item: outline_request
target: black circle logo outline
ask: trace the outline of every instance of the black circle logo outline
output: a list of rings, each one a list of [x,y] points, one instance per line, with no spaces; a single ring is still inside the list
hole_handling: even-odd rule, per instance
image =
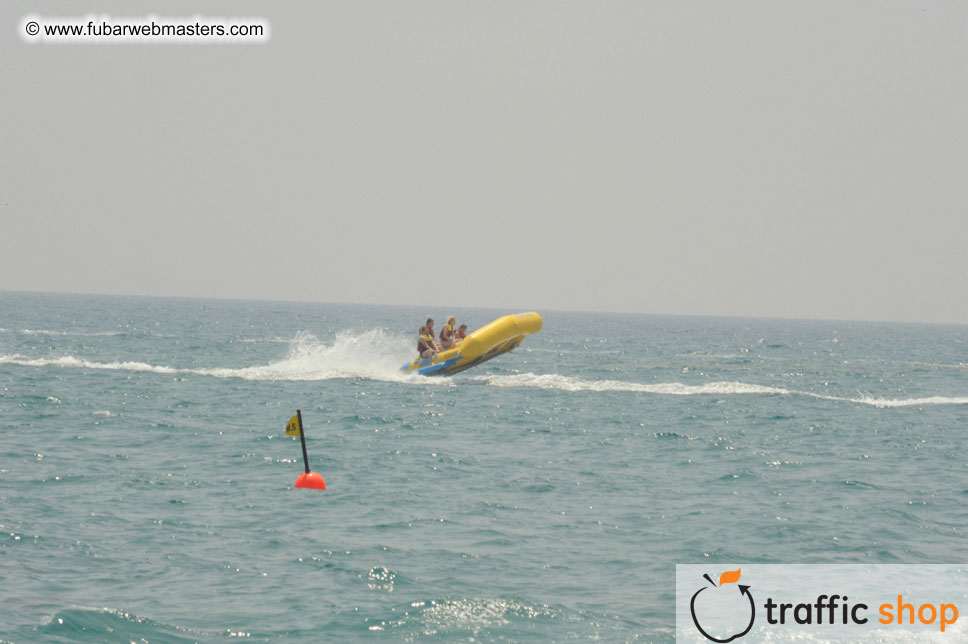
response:
[[[755,602],[749,590],[750,587],[745,585],[739,585],[740,593],[747,595],[750,602],[751,610],[750,620],[745,630],[726,639],[718,639],[708,634],[700,625],[695,612],[694,603],[699,594],[708,587],[704,586],[697,591],[692,597],[690,603],[690,611],[694,624],[701,634],[709,640],[721,644],[725,644],[746,635],[751,629],[755,620]]]

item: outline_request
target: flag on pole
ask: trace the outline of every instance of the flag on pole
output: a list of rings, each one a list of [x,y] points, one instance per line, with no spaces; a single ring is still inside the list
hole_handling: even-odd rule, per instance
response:
[[[290,436],[299,436],[302,448],[305,468],[305,472],[298,477],[295,483],[295,488],[305,488],[325,490],[326,488],[324,479],[321,475],[310,470],[306,445],[306,439],[301,417],[301,412],[298,408],[296,414],[289,421],[286,426],[286,434]]]
[[[291,436],[301,436],[301,427],[299,415],[297,414],[292,417],[288,422],[286,429],[286,435]]]

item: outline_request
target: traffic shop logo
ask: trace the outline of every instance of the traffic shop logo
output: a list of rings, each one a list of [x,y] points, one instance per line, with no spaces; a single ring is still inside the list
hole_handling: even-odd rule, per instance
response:
[[[939,597],[925,596],[912,588],[890,588],[897,577],[888,576],[881,590],[872,593],[868,590],[860,593],[863,601],[852,600],[844,593],[827,592],[808,599],[798,597],[791,602],[776,598],[799,594],[786,588],[797,576],[779,566],[768,566],[764,569],[756,567],[755,576],[762,592],[768,596],[761,605],[762,628],[765,634],[785,630],[789,633],[804,633],[811,629],[875,628],[884,629],[931,629],[963,640],[964,631],[951,635],[951,627],[957,623],[959,615],[955,592],[949,589]],[[705,583],[690,596],[689,609],[694,627],[706,640],[720,644],[732,642],[750,633],[756,620],[757,608],[750,585],[740,584],[742,568],[721,573],[717,583],[706,573],[701,574]],[[827,581],[838,590],[857,589],[849,575],[842,573],[840,579]],[[701,568],[688,576],[693,580]],[[692,585],[687,580],[686,589]],[[932,598],[936,601],[922,601]]]
[[[724,644],[746,635],[751,630],[755,620],[755,603],[748,585],[738,584],[741,576],[741,569],[721,573],[718,585],[706,573],[702,576],[708,583],[697,590],[692,596],[690,603],[690,611],[693,622],[698,631],[709,641]]]

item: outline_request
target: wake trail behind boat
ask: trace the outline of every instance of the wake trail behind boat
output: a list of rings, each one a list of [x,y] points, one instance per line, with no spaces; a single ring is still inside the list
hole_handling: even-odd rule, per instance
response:
[[[248,381],[319,381],[357,378],[424,386],[432,385],[447,386],[475,383],[493,387],[530,388],[566,392],[621,392],[670,396],[734,396],[739,395],[794,396],[888,408],[934,405],[968,405],[968,397],[931,396],[903,399],[893,399],[869,395],[837,396],[736,381],[717,381],[696,385],[678,382],[642,383],[614,380],[590,380],[558,374],[533,374],[460,376],[453,378],[434,378],[400,373],[399,366],[412,352],[412,342],[410,338],[380,328],[363,332],[345,331],[336,334],[330,343],[326,343],[309,333],[301,332],[289,340],[289,348],[286,357],[264,364],[239,367],[182,367],[152,364],[141,360],[98,361],[71,355],[40,357],[30,357],[18,354],[0,355],[0,365],[14,365],[23,367],[77,369],[153,373],[167,375],[191,375],[220,378],[237,378]]]
[[[866,396],[851,398],[799,391],[778,387],[751,384],[735,381],[719,381],[696,385],[689,385],[677,382],[648,384],[610,380],[591,381],[555,374],[540,375],[528,373],[512,375],[479,376],[475,379],[492,386],[503,387],[527,387],[574,392],[588,391],[597,392],[626,392],[684,396],[701,395],[725,396],[732,395],[763,395],[800,396],[832,401],[846,402],[884,408],[926,405],[957,405],[968,404],[968,397],[953,397],[935,396],[906,399],[889,399]]]
[[[291,339],[288,354],[283,358],[266,364],[240,367],[184,367],[151,364],[140,360],[99,361],[70,355],[33,358],[17,354],[0,356],[0,363],[29,367],[50,367],[138,372],[177,375],[195,375],[222,378],[238,378],[251,381],[319,381],[337,378],[366,378],[385,381],[426,383],[428,379],[399,373],[399,365],[412,351],[410,340],[401,336],[393,335],[382,329],[375,329],[360,333],[348,331],[337,333],[330,344],[322,342],[312,334],[301,332]]]

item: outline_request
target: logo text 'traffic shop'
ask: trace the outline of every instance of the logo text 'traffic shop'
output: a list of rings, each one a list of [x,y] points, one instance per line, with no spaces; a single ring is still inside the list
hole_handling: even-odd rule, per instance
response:
[[[889,583],[879,585],[875,595],[884,594],[881,602],[858,601],[857,595],[852,601],[846,592],[822,593],[798,603],[775,598],[774,592],[762,604],[760,614],[765,622],[763,628],[802,632],[814,628],[881,628],[934,629],[944,633],[959,619],[958,606],[952,601],[918,603],[905,597],[912,589],[900,593],[883,590],[891,587]],[[694,627],[706,640],[720,644],[731,642],[750,633],[757,618],[757,605],[749,585],[740,584],[742,568],[721,572],[717,582],[707,574],[701,574],[705,582],[692,593],[689,602],[689,613]],[[771,578],[774,584],[767,583],[773,590],[782,589],[794,576],[783,566],[767,566],[756,568]],[[846,590],[853,585],[859,571],[846,574],[840,569],[840,580],[827,579],[828,583]],[[872,618],[870,606],[877,606],[877,619]],[[944,594],[949,598],[957,593],[950,587]],[[873,571],[872,577],[883,577],[883,572]],[[835,566],[823,567],[828,572]],[[868,596],[869,590],[858,593]],[[766,569],[774,572],[769,576]],[[893,581],[898,577],[887,577]]]

